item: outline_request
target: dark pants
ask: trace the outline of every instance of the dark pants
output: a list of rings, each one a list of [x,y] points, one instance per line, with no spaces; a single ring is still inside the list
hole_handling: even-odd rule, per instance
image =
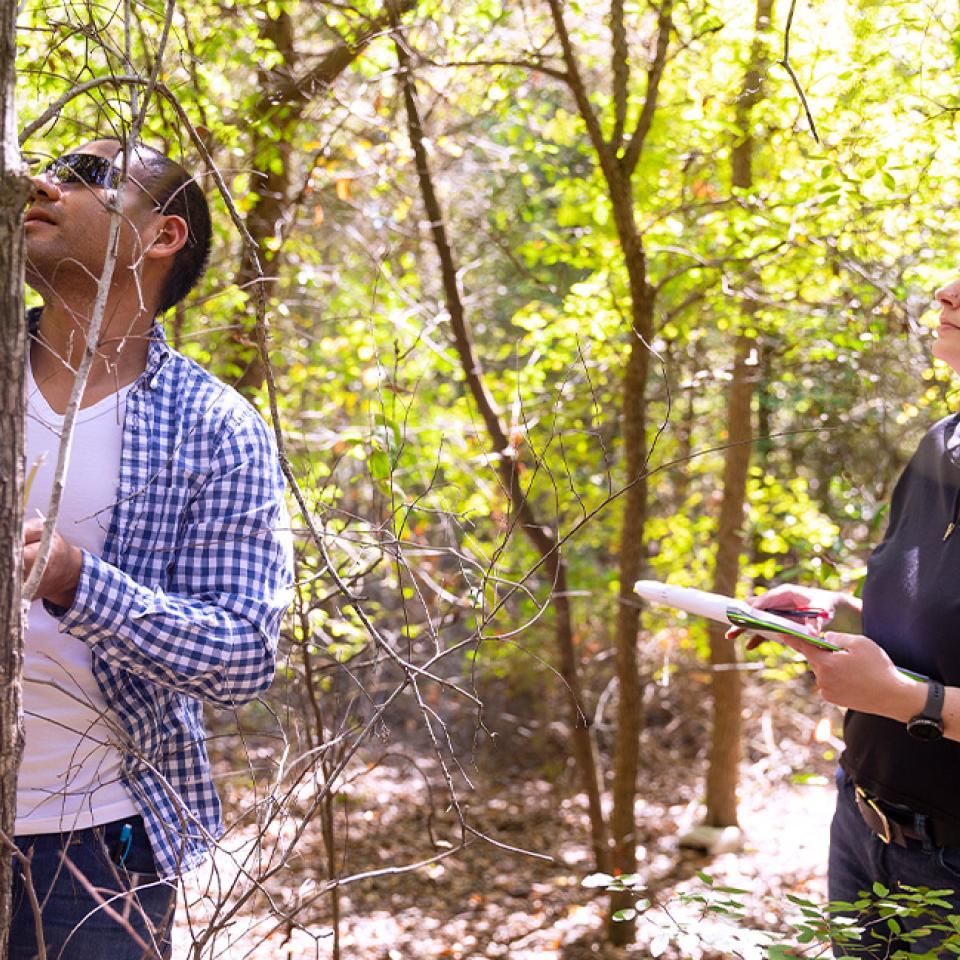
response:
[[[913,940],[904,934],[943,920],[947,914],[960,914],[960,847],[936,847],[931,840],[907,840],[905,848],[895,843],[885,844],[866,824],[857,809],[853,783],[842,770],[838,777],[838,803],[831,827],[828,884],[830,901],[853,903],[864,898],[864,892],[873,902],[855,913],[856,924],[865,927],[858,944],[834,943],[835,955],[879,959],[891,956],[899,949],[912,955],[935,951],[942,943],[947,933],[937,930]],[[936,912],[917,917],[896,916],[896,923],[901,929],[899,935],[893,933],[871,893],[877,881],[896,895],[903,885],[951,891],[940,898],[952,905],[949,909],[939,908]],[[923,817],[915,817],[914,827],[924,833]]]
[[[170,933],[176,902],[176,883],[158,879],[151,849],[140,817],[68,833],[28,835],[15,838],[18,847],[29,860],[31,878],[42,920],[42,934],[48,960],[167,960],[170,955]],[[31,903],[22,866],[18,859],[14,864],[13,913],[9,944],[9,960],[34,960],[39,954],[36,930],[36,907]],[[133,828],[129,844],[119,845],[124,822]]]

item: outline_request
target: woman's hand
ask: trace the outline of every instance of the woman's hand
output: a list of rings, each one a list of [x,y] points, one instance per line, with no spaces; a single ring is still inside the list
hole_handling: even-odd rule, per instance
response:
[[[860,629],[860,601],[848,595],[837,591],[786,584],[774,588],[758,597],[753,598],[750,602],[754,608],[762,610],[773,610],[790,620],[789,610],[800,609],[814,609],[822,612],[822,616],[797,618],[797,622],[812,628],[814,633],[818,633],[831,624],[853,631]],[[753,649],[765,640],[761,637],[752,636],[747,643],[747,649]],[[742,630],[730,631],[729,636],[737,636]]]
[[[836,616],[839,607],[850,601],[848,595],[836,591],[786,584],[773,588],[763,595],[753,598],[751,605],[758,609],[777,609],[782,610],[812,608],[824,611],[823,626],[829,624]]]
[[[814,673],[820,693],[828,703],[905,722],[922,710],[926,696],[926,686],[900,674],[884,650],[872,640],[863,635],[834,632],[827,632],[822,639],[842,649],[831,651],[785,637],[791,646],[805,657]]]

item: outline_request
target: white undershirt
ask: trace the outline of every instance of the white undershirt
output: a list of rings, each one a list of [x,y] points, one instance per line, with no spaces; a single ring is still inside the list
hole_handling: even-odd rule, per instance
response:
[[[15,834],[20,835],[82,829],[138,813],[119,777],[121,760],[116,722],[108,710],[92,671],[92,655],[88,645],[58,630],[58,621],[47,613],[39,600],[31,604],[25,632],[23,699],[26,744],[18,781]],[[118,485],[127,386],[78,414],[57,528],[67,540],[95,555],[101,555]],[[26,505],[26,517],[36,517],[47,512],[57,460],[63,417],[52,410],[27,369],[26,469],[28,478],[33,474]]]

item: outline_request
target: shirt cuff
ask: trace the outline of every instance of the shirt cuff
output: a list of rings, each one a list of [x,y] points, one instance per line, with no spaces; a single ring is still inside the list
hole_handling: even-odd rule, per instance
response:
[[[60,631],[92,644],[117,635],[129,619],[137,598],[137,588],[128,576],[112,565],[85,550],[82,554],[81,570],[73,603],[69,608],[60,607],[45,601],[46,610],[60,620]]]

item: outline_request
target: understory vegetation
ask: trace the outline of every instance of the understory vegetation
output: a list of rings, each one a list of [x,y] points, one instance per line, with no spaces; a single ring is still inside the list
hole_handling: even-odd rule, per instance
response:
[[[817,703],[804,668],[772,644],[748,655],[697,619],[639,603],[632,586],[640,576],[746,596],[787,579],[857,592],[897,474],[926,427],[957,403],[947,369],[931,361],[932,293],[958,266],[958,9],[944,0],[637,0],[368,0],[46,3],[24,0],[18,26],[18,119],[25,158],[39,163],[96,136],[124,136],[144,110],[143,137],[198,172],[216,214],[215,253],[203,285],[165,320],[171,342],[243,392],[273,424],[285,460],[299,574],[273,693],[238,715],[210,718],[231,828],[178,933],[183,957],[579,957],[623,948],[638,956],[756,956],[766,939],[727,948],[708,942],[725,912],[743,936],[759,929],[816,957],[824,948],[822,864],[814,848],[801,863],[750,838],[786,804],[813,835],[824,829],[840,716]],[[677,848],[677,834],[701,822],[742,825],[752,849],[718,864]],[[737,863],[771,896],[743,900]],[[591,875],[639,877],[640,892],[627,883],[580,885]],[[920,906],[894,890],[890,914]],[[679,912],[656,934],[653,909]]]

